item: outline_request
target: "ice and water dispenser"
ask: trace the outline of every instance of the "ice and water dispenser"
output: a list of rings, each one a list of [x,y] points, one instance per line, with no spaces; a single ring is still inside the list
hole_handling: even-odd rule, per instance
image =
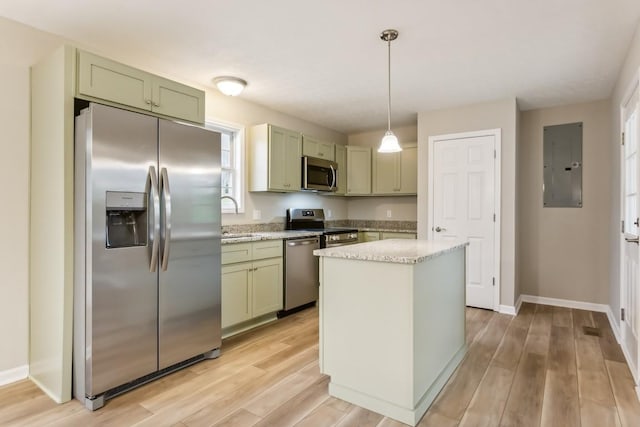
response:
[[[106,248],[117,248],[137,246],[146,246],[147,242],[147,193],[124,192],[106,191]]]

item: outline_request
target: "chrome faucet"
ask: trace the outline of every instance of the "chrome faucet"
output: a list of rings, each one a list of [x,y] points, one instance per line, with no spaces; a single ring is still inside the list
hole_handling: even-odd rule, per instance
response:
[[[235,207],[235,213],[238,214],[238,204],[236,200],[233,197],[229,196],[228,196],[224,195],[226,196],[221,196],[221,200],[224,199],[228,199],[232,201]]]

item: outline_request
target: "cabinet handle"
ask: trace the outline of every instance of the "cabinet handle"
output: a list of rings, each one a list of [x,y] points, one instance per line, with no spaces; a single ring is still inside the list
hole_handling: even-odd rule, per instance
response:
[[[318,155],[322,157],[324,157],[324,153],[319,152]]]
[[[160,104],[156,102],[153,102],[153,106],[156,107],[160,107]]]
[[[152,100],[146,99],[145,98],[145,102],[147,105],[151,105],[152,102],[150,101]]]

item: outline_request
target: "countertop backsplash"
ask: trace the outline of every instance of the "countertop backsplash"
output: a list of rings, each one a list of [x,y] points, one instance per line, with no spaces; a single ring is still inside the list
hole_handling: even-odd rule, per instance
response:
[[[354,228],[365,231],[387,231],[410,232],[416,232],[417,228],[417,221],[359,220],[347,219],[349,220],[325,220],[326,227],[347,227]],[[222,233],[248,233],[271,232],[276,232],[285,230],[285,222],[272,222],[270,223],[240,224],[222,225]]]

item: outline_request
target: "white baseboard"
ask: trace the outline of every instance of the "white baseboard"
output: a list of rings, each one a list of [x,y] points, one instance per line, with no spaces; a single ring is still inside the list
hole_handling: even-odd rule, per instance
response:
[[[515,306],[501,305],[500,304],[498,311],[498,312],[502,314],[506,314],[514,316],[518,315],[517,314],[517,310]]]
[[[0,371],[0,386],[12,383],[27,378],[29,373],[29,369],[28,365],[25,365],[3,371]]]
[[[610,325],[615,337],[618,344],[621,344],[621,335],[620,326],[612,311],[610,306],[607,306],[607,312],[606,312]]]
[[[525,295],[521,295],[520,300],[524,302],[570,308],[586,310],[606,313],[610,310],[609,305],[586,302],[553,298]]]

